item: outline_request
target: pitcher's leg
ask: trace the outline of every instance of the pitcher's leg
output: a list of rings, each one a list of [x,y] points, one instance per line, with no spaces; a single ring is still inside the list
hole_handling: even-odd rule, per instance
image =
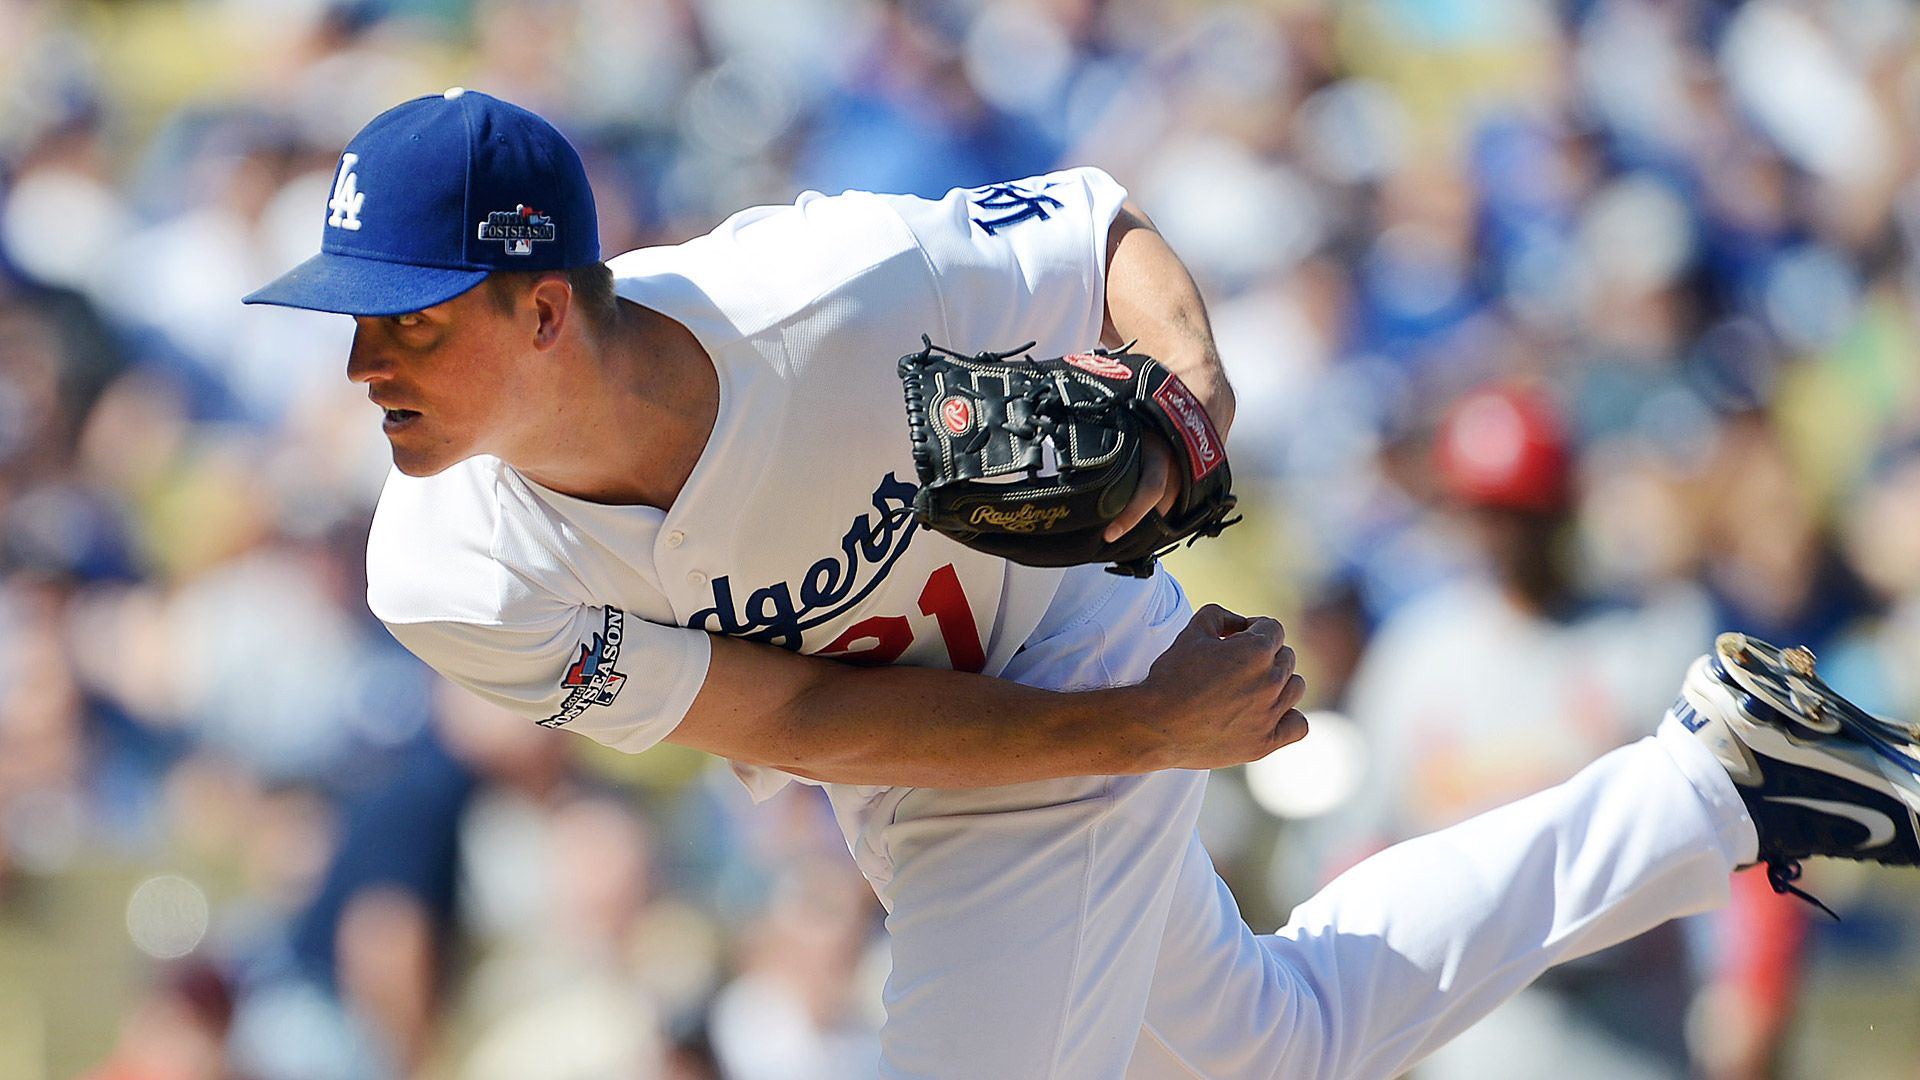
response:
[[[1272,936],[1251,933],[1196,842],[1189,852],[1169,917],[1133,1077],[1352,1079],[1395,1077],[1551,966],[1631,937],[1671,918],[1708,909],[1725,901],[1731,869],[1754,856],[1755,838],[1727,774],[1697,741],[1669,721],[1658,736],[1608,754],[1562,785],[1434,834],[1394,846],[1357,865],[1296,909],[1288,926]]]
[[[1205,774],[1172,772],[1139,777],[1092,778],[978,791],[917,791],[906,796],[879,836],[889,875],[874,882],[889,912],[893,967],[885,989],[888,1018],[882,1033],[882,1075],[890,1080],[1115,1080],[1124,1075],[1141,1024],[1175,882],[1204,790]]]

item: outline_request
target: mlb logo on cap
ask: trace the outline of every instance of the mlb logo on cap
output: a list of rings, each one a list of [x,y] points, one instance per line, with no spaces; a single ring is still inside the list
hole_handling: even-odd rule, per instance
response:
[[[482,93],[456,88],[401,104],[372,120],[347,146],[338,164],[324,218],[321,253],[247,297],[243,301],[366,316],[392,315],[420,310],[452,299],[499,270],[563,270],[599,261],[598,223],[592,194],[578,153],[552,125],[534,113]]]

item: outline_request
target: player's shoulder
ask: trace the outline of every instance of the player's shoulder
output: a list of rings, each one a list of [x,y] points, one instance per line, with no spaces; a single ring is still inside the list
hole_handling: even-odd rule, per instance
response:
[[[504,625],[561,602],[551,585],[562,569],[538,554],[547,546],[531,542],[543,529],[535,506],[513,497],[507,467],[495,457],[481,456],[467,459],[431,477],[411,477],[393,470],[382,491],[369,535],[367,554],[368,604],[375,615],[387,623],[454,622]]]
[[[674,316],[710,346],[753,335],[785,321],[853,282],[916,251],[915,237],[899,216],[870,194],[853,192],[832,196],[807,191],[790,205],[752,207],[734,214],[709,233],[681,244],[637,249],[608,260],[621,296]]]
[[[954,188],[934,200],[905,195],[866,195],[905,224],[921,245],[958,242],[993,245],[1034,232],[1028,223],[1091,222],[1103,226],[1126,200],[1127,192],[1110,174],[1095,166],[1077,166],[1018,179]]]
[[[638,249],[609,260],[621,295],[679,318],[709,345],[757,333],[863,281],[884,281],[897,288],[899,279],[871,273],[906,260],[922,267],[972,263],[980,257],[965,252],[982,244],[990,249],[1034,230],[1009,231],[1030,221],[1089,221],[1100,232],[1126,198],[1125,189],[1097,167],[1078,167],[1007,182],[952,189],[938,199],[850,190],[832,196],[809,190],[791,204],[750,208],[734,214],[709,233],[682,244]]]

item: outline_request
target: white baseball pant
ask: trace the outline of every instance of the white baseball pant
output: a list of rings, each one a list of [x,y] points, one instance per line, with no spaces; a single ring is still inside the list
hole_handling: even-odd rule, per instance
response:
[[[1670,721],[1657,736],[1610,753],[1562,785],[1439,832],[1391,847],[1356,866],[1299,907],[1277,934],[1252,933],[1194,833],[1206,774],[1186,772],[1064,780],[972,791],[828,788],[857,861],[887,908],[894,966],[887,983],[881,1074],[888,1080],[1239,1080],[1249,1078],[1352,1080],[1395,1077],[1552,966],[1725,901],[1731,869],[1752,858],[1757,840],[1730,780],[1706,749]],[[1153,611],[1107,612],[1070,636],[1106,636],[1102,626],[1125,627],[1138,643],[1086,640],[1038,642],[1021,655],[1020,681],[1064,687],[1139,679],[1188,612],[1179,601]]]

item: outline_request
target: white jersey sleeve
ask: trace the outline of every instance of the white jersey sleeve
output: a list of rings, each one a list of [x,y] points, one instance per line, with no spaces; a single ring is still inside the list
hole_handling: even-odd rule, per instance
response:
[[[933,276],[947,339],[934,342],[964,351],[1008,350],[1032,340],[1039,355],[1055,355],[1096,345],[1105,317],[1106,251],[1109,228],[1128,192],[1101,169],[1083,166],[1018,181],[952,191],[939,200],[882,195],[913,234]]]
[[[531,493],[491,458],[463,462],[429,483],[393,474],[381,499],[368,548],[368,605],[400,643],[446,678],[499,707],[546,726],[568,728],[624,752],[644,751],[672,732],[690,706],[706,675],[711,647],[707,633],[650,619],[655,600],[638,587],[619,597],[594,596],[580,584],[586,555],[543,527],[550,517],[512,508]]]
[[[445,677],[487,701],[546,726],[565,728],[623,752],[638,753],[656,745],[677,727],[703,683],[711,643],[704,632],[653,624],[611,607],[579,607],[561,612],[546,625],[449,622],[386,623],[394,638]]]

